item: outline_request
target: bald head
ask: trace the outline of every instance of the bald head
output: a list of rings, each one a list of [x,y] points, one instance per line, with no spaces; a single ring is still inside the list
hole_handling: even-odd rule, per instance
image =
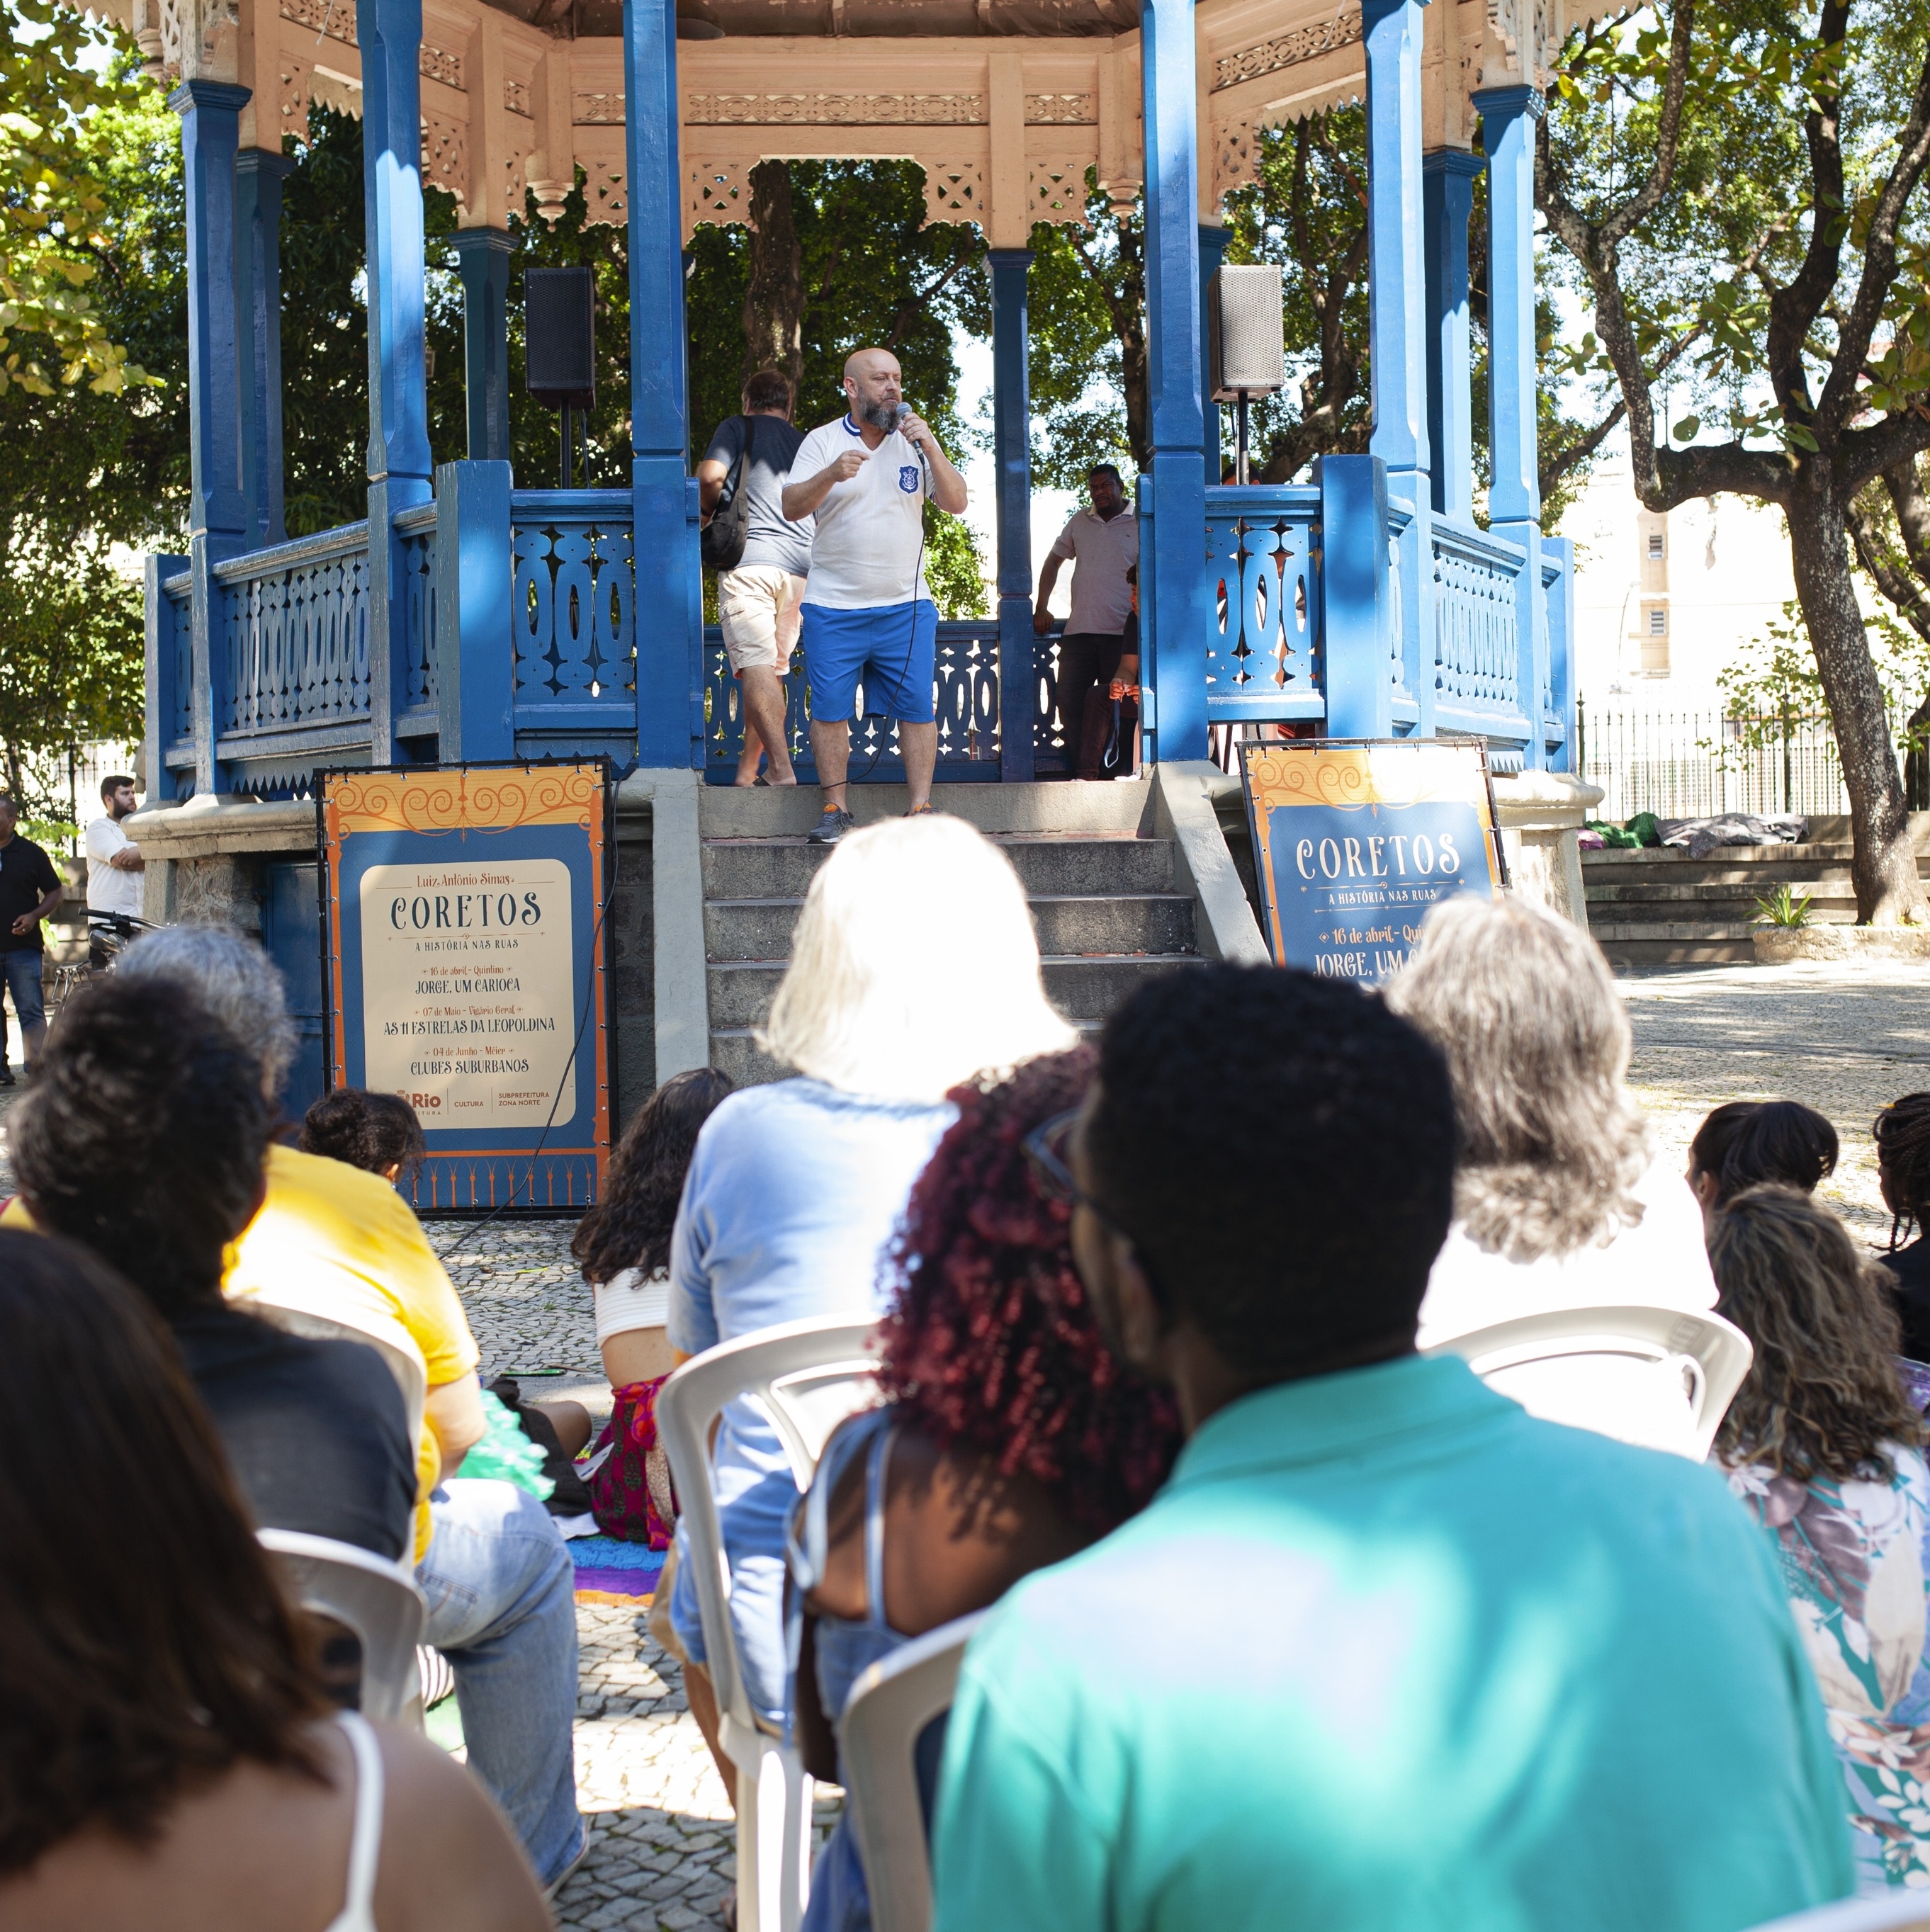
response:
[[[854,419],[868,422],[881,430],[890,428],[902,395],[902,378],[899,362],[888,351],[875,347],[857,350],[848,357],[845,365],[843,384]]]

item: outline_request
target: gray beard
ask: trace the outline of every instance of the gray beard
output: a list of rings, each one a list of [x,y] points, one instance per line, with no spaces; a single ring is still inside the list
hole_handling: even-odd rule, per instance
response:
[[[877,400],[864,404],[858,411],[860,419],[869,425],[881,430],[889,431],[896,427],[899,406],[897,404]]]

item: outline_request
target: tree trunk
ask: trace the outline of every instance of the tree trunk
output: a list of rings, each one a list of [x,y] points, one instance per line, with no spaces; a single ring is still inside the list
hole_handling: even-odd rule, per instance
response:
[[[745,381],[766,367],[781,369],[796,386],[802,378],[801,321],[804,304],[801,274],[801,254],[795,228],[791,184],[786,161],[768,159],[751,171],[750,270],[743,315],[746,349],[742,371]]]
[[[1849,796],[1853,843],[1852,868],[1859,924],[1930,922],[1909,832],[1907,813],[1880,688],[1871,657],[1850,569],[1844,508],[1826,487],[1799,493],[1787,508],[1791,555],[1798,598],[1817,663]]]

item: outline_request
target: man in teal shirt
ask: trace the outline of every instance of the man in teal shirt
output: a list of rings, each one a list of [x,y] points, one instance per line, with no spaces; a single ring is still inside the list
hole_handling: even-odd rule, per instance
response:
[[[970,1647],[950,1724],[934,1842],[940,1932],[1730,1932],[1847,1894],[1853,1882],[1840,1777],[1769,1544],[1709,1470],[1531,1418],[1452,1360],[1413,1353],[1417,1311],[1451,1212],[1454,1115],[1446,1072],[1435,1050],[1370,994],[1298,974],[1211,966],[1157,980],[1115,1013],[1103,1036],[1098,1082],[1081,1115],[1033,1137],[1034,1165],[1072,1198],[1077,1264],[1121,1354],[1175,1388],[1190,1438],[1168,1486],[1142,1515],[1079,1556],[1032,1576],[1006,1597]]]

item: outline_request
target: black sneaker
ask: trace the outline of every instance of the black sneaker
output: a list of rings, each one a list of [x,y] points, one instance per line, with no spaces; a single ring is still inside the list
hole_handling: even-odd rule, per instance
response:
[[[808,842],[821,844],[835,844],[855,825],[854,819],[848,812],[839,808],[827,808],[807,835]]]
[[[0,1088],[12,1088],[17,1084],[11,1067],[0,1062]]]

